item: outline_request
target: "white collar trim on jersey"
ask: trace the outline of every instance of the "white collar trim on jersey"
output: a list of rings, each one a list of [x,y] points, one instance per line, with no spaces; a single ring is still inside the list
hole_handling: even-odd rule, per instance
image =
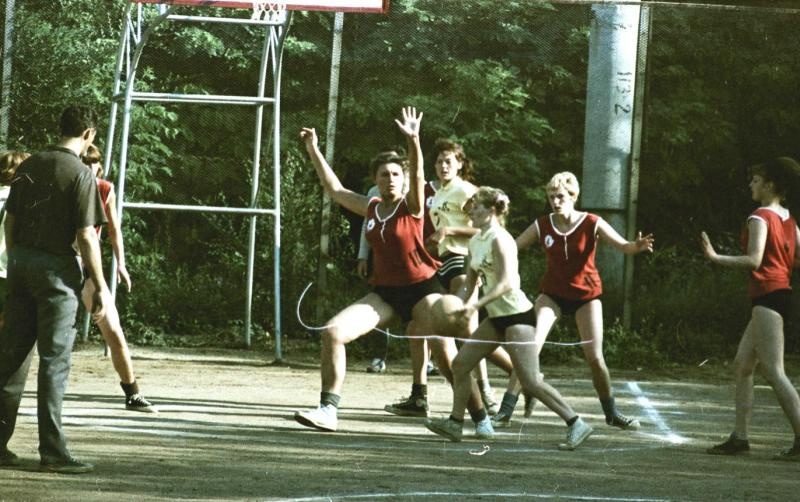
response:
[[[572,234],[581,224],[588,215],[588,212],[584,212],[583,214],[575,224],[568,231],[564,232],[559,231],[554,221],[554,213],[549,214],[549,220],[554,232],[559,235],[564,236],[568,236]]]

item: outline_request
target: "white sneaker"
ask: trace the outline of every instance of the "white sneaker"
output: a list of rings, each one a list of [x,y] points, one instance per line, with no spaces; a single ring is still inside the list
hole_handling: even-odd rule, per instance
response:
[[[577,448],[584,440],[590,436],[593,431],[592,427],[590,426],[579,417],[576,422],[569,427],[567,433],[566,442],[559,444],[558,448],[561,450],[566,450],[571,451]]]
[[[475,424],[475,437],[479,439],[492,439],[494,431],[490,418],[488,416]]]
[[[321,405],[317,408],[305,411],[299,411],[295,412],[294,417],[297,422],[305,426],[331,432],[337,431],[337,408],[331,405]]]
[[[489,386],[480,389],[480,395],[486,411],[488,415],[493,416],[497,414],[501,405],[497,401],[493,389]]]

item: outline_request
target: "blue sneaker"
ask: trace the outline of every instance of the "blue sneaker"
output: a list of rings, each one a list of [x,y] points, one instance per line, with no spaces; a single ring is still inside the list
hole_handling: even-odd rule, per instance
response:
[[[493,439],[494,429],[492,423],[488,416],[479,422],[475,423],[475,434],[476,438],[481,439]]]

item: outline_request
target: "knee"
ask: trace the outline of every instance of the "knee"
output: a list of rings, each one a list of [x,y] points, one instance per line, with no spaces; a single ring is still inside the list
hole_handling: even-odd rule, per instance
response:
[[[748,379],[752,377],[754,373],[754,366],[748,362],[737,359],[734,362],[734,375],[737,380],[741,380]],[[762,369],[766,379],[766,368]]]
[[[592,371],[601,371],[601,372],[606,370],[606,365],[602,354],[589,354],[586,358],[588,364]]]
[[[773,387],[784,379],[786,378],[784,370],[782,368],[774,366],[769,366],[761,365],[760,372],[767,382]]]
[[[113,329],[104,332],[103,338],[108,345],[110,349],[122,349],[127,347],[127,344],[125,342],[124,336],[121,330]]]

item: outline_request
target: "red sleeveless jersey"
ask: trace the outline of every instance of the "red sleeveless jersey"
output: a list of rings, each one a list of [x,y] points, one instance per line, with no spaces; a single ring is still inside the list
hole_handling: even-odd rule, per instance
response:
[[[431,235],[436,231],[430,215],[430,210],[436,190],[431,181],[424,184],[424,198],[425,202],[424,215],[423,240],[427,239]]]
[[[546,254],[546,271],[540,286],[541,292],[569,300],[588,300],[602,295],[602,283],[595,263],[596,245],[596,230],[599,217],[586,212],[576,226],[568,234],[558,231],[552,221],[553,214],[538,218],[536,223],[539,231],[539,240]]]
[[[767,226],[767,237],[761,265],[755,270],[750,273],[748,292],[751,298],[759,297],[774,291],[785,289],[791,289],[790,280],[796,249],[796,221],[790,214],[784,219],[779,213],[767,208],[758,208],[747,219],[756,218],[765,222]],[[741,236],[741,244],[746,253],[749,235],[746,225]]]
[[[405,199],[401,200],[391,214],[381,219],[376,212],[380,199],[374,198],[369,202],[367,214],[366,237],[373,252],[373,263],[374,269],[370,283],[379,286],[407,286],[430,278],[435,274],[439,264],[426,250],[422,238],[423,218],[417,218],[410,214]]]
[[[113,184],[105,180],[100,178],[96,178],[97,187],[99,195],[101,199],[103,209],[106,210],[108,199],[110,194],[113,190]],[[102,232],[102,226],[95,226],[95,227],[99,237]]]

